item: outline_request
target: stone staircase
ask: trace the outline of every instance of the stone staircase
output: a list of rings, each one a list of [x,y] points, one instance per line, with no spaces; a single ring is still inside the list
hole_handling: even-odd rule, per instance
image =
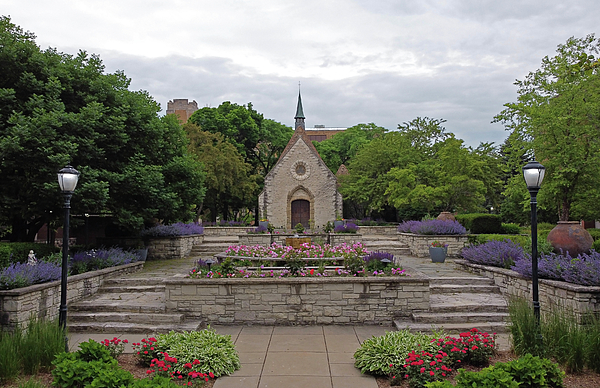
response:
[[[492,279],[477,277],[441,277],[430,279],[430,312],[413,312],[409,318],[393,321],[398,331],[407,328],[414,332],[432,332],[434,328],[443,328],[449,335],[467,331],[475,327],[481,331],[492,333],[507,333],[508,329],[507,323],[509,319],[507,303]]]
[[[165,288],[160,279],[122,278],[124,279],[108,279],[104,281],[98,293],[89,298],[69,305],[68,318],[68,331],[73,332],[100,333],[138,333],[143,334],[164,333],[172,330],[179,331],[187,331],[196,330],[203,324],[198,321],[186,321],[184,314],[174,314],[166,313],[165,300]]]
[[[368,251],[384,251],[396,255],[410,255],[410,251],[409,247],[405,244],[398,241],[397,237],[393,235],[363,235],[363,244]]]
[[[202,244],[196,244],[192,249],[190,255],[192,257],[200,257],[205,258],[211,257],[215,254],[224,252],[229,246],[234,245],[239,243],[239,240],[237,236],[218,236],[220,237],[212,236],[206,236]]]

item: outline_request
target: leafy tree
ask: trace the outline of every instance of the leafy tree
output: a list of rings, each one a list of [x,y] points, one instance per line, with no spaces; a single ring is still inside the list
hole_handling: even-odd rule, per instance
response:
[[[190,140],[190,150],[204,166],[206,173],[206,186],[207,190],[204,202],[196,208],[199,216],[204,204],[210,209],[211,217],[213,221],[220,212],[227,218],[230,209],[253,206],[253,198],[258,186],[257,182],[262,178],[251,174],[252,166],[246,163],[235,147],[224,139],[223,135],[219,133],[212,133],[203,131],[195,124],[187,122],[184,128]]]
[[[264,119],[262,122],[263,139],[256,145],[255,152],[259,164],[258,173],[264,177],[273,168],[291,138],[293,134],[292,128],[270,119]]]
[[[600,43],[592,34],[582,38],[569,38],[565,44],[558,45],[557,56],[543,58],[541,68],[528,74],[524,81],[516,81],[518,92],[517,102],[504,104],[506,108],[494,119],[505,124],[506,128],[516,134],[513,146],[522,148],[533,154],[546,168],[546,177],[537,198],[541,208],[556,209],[560,219],[566,221],[570,216],[590,218],[600,218],[600,208],[596,207],[600,195],[597,188],[600,183],[600,139],[598,135],[600,122],[600,61],[595,57],[600,49]],[[527,192],[524,183],[514,179],[509,184],[508,192]]]
[[[319,142],[313,142],[321,157],[331,171],[336,172],[339,168],[341,164],[347,164],[349,160],[353,158],[362,147],[374,138],[382,136],[387,131],[385,128],[377,126],[373,123],[361,124],[356,125],[336,134],[332,138]]]
[[[135,230],[158,219],[172,221],[192,218],[194,204],[200,202],[204,194],[203,182],[204,176],[198,163],[187,155],[185,134],[173,117],[158,118],[159,106],[146,92],[128,91],[129,81],[123,73],[105,74],[102,62],[97,56],[81,52],[76,56],[60,53],[53,49],[41,50],[35,43],[33,34],[24,32],[7,17],[0,17],[0,65],[3,70],[0,75],[0,178],[4,183],[0,188],[0,222],[12,226],[11,240],[32,240],[43,223],[55,221],[61,213],[62,199],[56,179],[57,171],[69,163],[82,173],[72,204],[74,213],[109,212],[123,229]]]

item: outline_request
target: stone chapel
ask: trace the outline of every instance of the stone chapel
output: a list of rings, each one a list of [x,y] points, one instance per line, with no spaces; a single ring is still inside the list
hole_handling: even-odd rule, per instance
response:
[[[265,177],[264,188],[259,197],[259,210],[261,219],[265,218],[277,228],[281,227],[290,229],[299,223],[308,229],[312,220],[314,227],[323,227],[328,221],[332,221],[343,215],[342,197],[337,188],[337,179],[321,158],[305,131],[305,120],[300,93],[299,92],[295,121],[295,132],[274,167]]]

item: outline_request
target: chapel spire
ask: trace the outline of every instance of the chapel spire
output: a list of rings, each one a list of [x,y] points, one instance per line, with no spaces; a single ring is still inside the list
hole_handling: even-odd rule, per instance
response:
[[[304,116],[301,97],[300,88],[300,83],[299,86],[299,90],[297,108],[295,118],[295,129],[298,130],[304,131],[305,129],[305,121],[304,123],[305,118]]]

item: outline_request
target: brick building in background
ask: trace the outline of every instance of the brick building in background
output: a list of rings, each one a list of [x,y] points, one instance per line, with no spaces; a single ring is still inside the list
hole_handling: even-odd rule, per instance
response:
[[[198,109],[198,105],[196,101],[188,102],[188,99],[173,99],[167,103],[167,107],[166,114],[176,114],[181,122],[186,123],[193,113]]]

